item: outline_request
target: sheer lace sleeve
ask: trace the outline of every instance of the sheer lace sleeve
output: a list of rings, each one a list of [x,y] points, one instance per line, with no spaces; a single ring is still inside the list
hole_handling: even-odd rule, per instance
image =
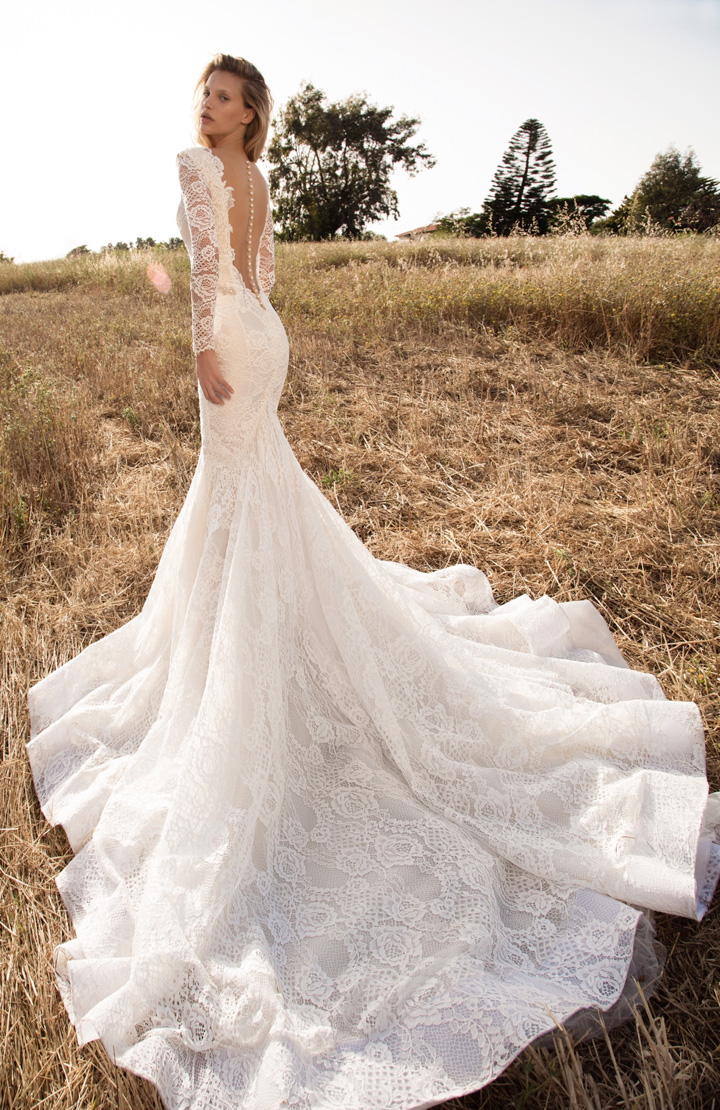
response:
[[[265,293],[269,294],[275,282],[274,251],[274,239],[271,198],[268,193],[268,202],[266,219],[259,246],[258,262],[260,283]]]
[[[191,242],[191,290],[193,350],[196,354],[207,349],[213,349],[213,324],[219,272],[219,255],[214,213],[208,185],[190,156],[185,151],[177,154],[178,171]]]

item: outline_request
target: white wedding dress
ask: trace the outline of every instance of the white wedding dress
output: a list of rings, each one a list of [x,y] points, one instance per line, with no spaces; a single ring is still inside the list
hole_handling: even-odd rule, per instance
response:
[[[268,297],[275,276],[270,206],[257,252],[260,295],[243,284],[231,245],[230,207],[236,202],[217,154],[197,146],[177,155],[182,196],[178,222],[192,258],[193,349],[213,347],[235,394],[222,406],[199,397],[203,448],[142,612],[31,687],[29,758],[42,811],[52,824],[62,823],[75,854],[56,881],[77,935],[54,949],[58,987],[81,1044],[98,1037],[115,1063],[155,1083],[168,1110],[394,1110],[429,1106],[488,1084],[525,1046],[561,1021],[617,1009],[631,995],[635,975],[648,985],[656,972],[647,909],[700,919],[718,881],[720,794],[708,794],[702,726],[696,705],[666,700],[655,677],[628,668],[599,612],[587,601],[558,604],[546,596],[496,605],[483,572],[464,564],[426,574],[373,556],[299,466],[276,415],[289,360],[287,334]]]

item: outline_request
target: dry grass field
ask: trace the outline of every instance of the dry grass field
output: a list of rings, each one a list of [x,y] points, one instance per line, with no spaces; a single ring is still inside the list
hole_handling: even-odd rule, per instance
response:
[[[437,240],[410,244],[278,244],[274,302],[290,337],[291,365],[279,415],[300,462],[375,554],[428,570],[463,560],[485,569],[501,602],[522,592],[564,599],[590,597],[603,613],[630,665],[656,674],[669,698],[696,699],[706,721],[711,789],[720,789],[719,636],[720,616],[720,240],[704,237],[613,240],[584,236],[486,241]],[[53,981],[52,948],[72,932],[53,879],[72,856],[63,831],[49,827],[38,808],[24,746],[29,737],[25,696],[28,685],[138,612],[193,473],[199,446],[197,391],[190,343],[189,264],[184,252],[153,251],[20,266],[0,265],[0,387],[2,418],[0,481],[3,760],[0,979],[0,1105],[7,1110],[148,1110],[161,1104],[152,1086],[111,1064],[97,1040],[79,1048]],[[658,935],[668,949],[667,970],[657,993],[636,1019],[599,1040],[575,1047],[561,1038],[555,1050],[527,1050],[493,1085],[448,1106],[461,1110],[711,1110],[720,1103],[720,907],[714,906],[702,924],[658,914]],[[147,279],[146,266],[161,261],[174,281],[164,296]]]

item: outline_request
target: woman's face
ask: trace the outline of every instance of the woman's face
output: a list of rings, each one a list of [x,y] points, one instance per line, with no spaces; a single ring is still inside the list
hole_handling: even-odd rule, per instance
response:
[[[242,94],[242,79],[235,74],[215,69],[209,76],[202,92],[200,129],[202,133],[210,139],[212,145],[216,146],[223,142],[237,140],[243,142],[246,127],[251,121],[255,114],[254,110],[245,104]]]

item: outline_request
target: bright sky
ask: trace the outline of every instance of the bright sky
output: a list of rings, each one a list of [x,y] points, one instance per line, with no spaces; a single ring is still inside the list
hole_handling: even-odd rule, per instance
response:
[[[478,211],[509,140],[526,117],[538,117],[549,133],[558,173],[558,194],[597,193],[617,204],[649,166],[655,154],[673,144],[683,151],[693,146],[704,173],[720,180],[720,129],[717,115],[720,63],[720,0],[368,0],[352,5],[334,0],[214,0],[212,4],[189,0],[125,0],[119,5],[90,0],[40,0],[4,6],[0,47],[0,84],[6,119],[4,172],[0,175],[0,250],[22,262],[57,257],[83,242],[93,250],[110,241],[176,236],[175,215],[179,198],[175,153],[193,143],[190,122],[191,91],[210,56],[219,51],[247,57],[263,72],[278,109],[308,80],[334,101],[363,90],[372,103],[421,120],[414,142],[423,141],[438,161],[412,178],[398,169],[392,180],[399,197],[400,219],[373,225],[389,238],[463,205]]]

